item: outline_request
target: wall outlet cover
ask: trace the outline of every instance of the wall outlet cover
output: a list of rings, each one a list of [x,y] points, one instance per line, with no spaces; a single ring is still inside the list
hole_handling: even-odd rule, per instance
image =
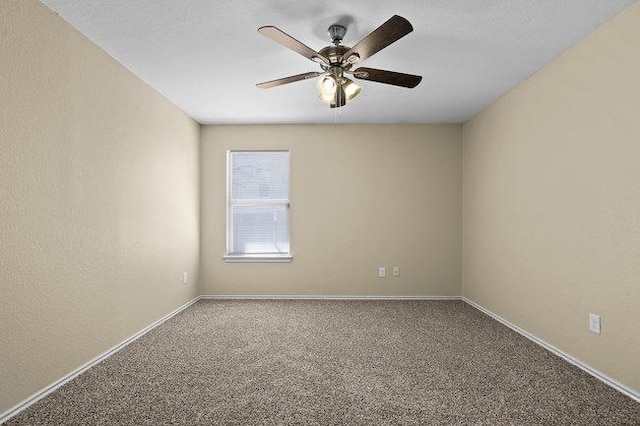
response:
[[[601,318],[600,316],[596,314],[590,313],[589,316],[589,331],[590,331],[596,334],[600,334],[601,330]]]

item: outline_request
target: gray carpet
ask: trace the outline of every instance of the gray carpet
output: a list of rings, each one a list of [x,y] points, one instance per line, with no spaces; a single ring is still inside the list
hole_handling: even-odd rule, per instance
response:
[[[614,390],[462,302],[453,301],[206,301],[197,303],[7,422],[8,425],[74,424],[89,425],[147,424],[230,425],[448,425],[452,424],[523,425],[640,425],[640,404]]]

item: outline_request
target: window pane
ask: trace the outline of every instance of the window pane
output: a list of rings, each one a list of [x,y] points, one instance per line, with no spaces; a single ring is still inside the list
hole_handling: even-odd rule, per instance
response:
[[[232,241],[231,254],[261,254],[274,253],[285,254],[289,252],[288,217],[288,210],[287,205],[231,205]]]
[[[276,199],[285,200],[289,198],[289,152],[231,152],[231,190],[230,199],[234,201],[252,199]]]
[[[258,254],[289,254],[289,226],[288,222],[289,176],[289,151],[230,151],[229,156],[229,227],[228,232],[229,254],[245,255]]]

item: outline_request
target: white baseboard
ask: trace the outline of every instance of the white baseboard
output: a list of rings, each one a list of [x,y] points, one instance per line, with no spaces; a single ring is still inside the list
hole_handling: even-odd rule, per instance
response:
[[[639,392],[624,385],[612,378],[554,346],[510,322],[466,297],[460,298],[466,303],[479,310],[525,337],[568,362],[574,365],[613,388],[640,403],[640,394]]]
[[[109,357],[161,324],[199,300],[201,297],[196,297],[153,323],[100,355],[68,374],[49,385],[43,388],[31,396],[0,415],[0,424],[3,423],[56,390],[81,374],[85,371]]]
[[[372,296],[362,295],[202,295],[201,299],[237,300],[462,300],[461,296],[414,296],[410,295],[404,296],[398,296],[376,295]]]

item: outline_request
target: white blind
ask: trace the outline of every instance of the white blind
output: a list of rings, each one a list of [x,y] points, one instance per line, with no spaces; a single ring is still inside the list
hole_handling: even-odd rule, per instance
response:
[[[228,248],[229,254],[289,254],[289,151],[230,151],[229,156],[229,211]]]

